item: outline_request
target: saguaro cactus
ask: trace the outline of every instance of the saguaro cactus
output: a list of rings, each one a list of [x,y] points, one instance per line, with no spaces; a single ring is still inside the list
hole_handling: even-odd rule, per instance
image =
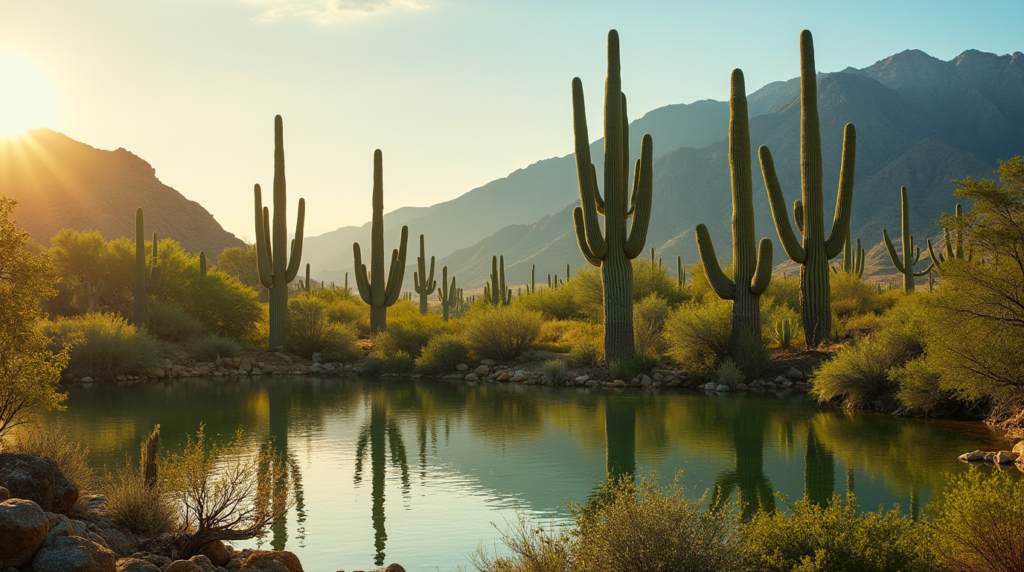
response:
[[[605,353],[607,363],[634,356],[633,321],[633,285],[631,260],[642,254],[650,219],[652,194],[653,140],[649,134],[643,136],[641,154],[633,169],[632,192],[630,197],[629,175],[628,120],[625,96],[621,90],[618,32],[611,30],[608,35],[608,60],[604,115],[604,198],[598,189],[596,170],[591,160],[582,81],[575,77],[572,82],[576,166],[581,203],[573,212],[577,241],[582,254],[589,263],[601,269],[604,301]],[[599,215],[604,215],[604,233],[600,227]],[[631,216],[633,220],[627,235],[627,221]]]
[[[305,267],[305,280],[301,281],[302,291],[306,292],[308,293],[312,291],[311,280],[311,267],[308,262]]]
[[[531,279],[530,284],[529,293],[534,293],[536,292],[535,285],[535,265],[534,263],[531,267]]]
[[[909,206],[906,186],[902,186],[900,191],[901,201],[901,239],[903,254],[902,261],[885,229],[883,229],[883,238],[893,264],[897,271],[903,274],[903,285],[906,292],[911,293],[915,292],[915,277],[927,275],[932,268],[931,264],[926,268],[918,272],[914,272],[914,267],[920,259],[921,251],[920,247],[915,248],[913,235],[910,235]]]
[[[370,307],[370,325],[373,332],[384,331],[386,327],[386,309],[395,303],[400,295],[404,276],[408,235],[408,227],[403,225],[400,242],[400,249],[393,250],[389,276],[385,279],[384,253],[383,192],[382,153],[378,148],[374,154],[373,196],[372,196],[373,210],[371,232],[371,267],[369,275],[361,259],[361,251],[358,243],[353,244],[356,283],[361,297]]]
[[[437,293],[442,309],[442,316],[444,321],[448,321],[452,310],[456,308],[456,301],[458,294],[458,290],[456,287],[456,279],[453,275],[449,288],[447,277],[447,266],[442,267],[442,281],[441,286]]]
[[[207,258],[204,251],[200,251],[199,258],[199,274],[201,279],[205,279],[207,276]]]
[[[729,142],[729,158],[731,174],[733,215],[732,219],[734,280],[727,277],[721,268],[706,226],[700,223],[696,228],[696,238],[702,264],[710,285],[720,298],[733,301],[732,336],[731,342],[733,354],[738,355],[749,340],[761,340],[760,296],[767,288],[771,279],[773,252],[772,242],[767,238],[761,239],[755,260],[755,233],[748,115],[743,73],[736,68],[732,73],[731,84]]]
[[[491,279],[485,286],[485,298],[489,299],[494,306],[501,305],[506,306],[511,304],[512,296],[511,289],[506,287],[503,256],[499,257],[492,256],[492,264]]]
[[[679,289],[682,289],[685,285],[686,277],[685,270],[681,261],[681,256],[677,256],[677,281]]]
[[[821,147],[817,106],[817,90],[812,35],[805,29],[801,34],[801,161],[802,199],[794,203],[794,217],[798,228],[803,235],[802,244],[793,231],[770,151],[766,146],[759,147],[759,156],[775,225],[784,250],[791,259],[800,265],[801,291],[801,320],[807,347],[816,347],[831,334],[831,312],[829,260],[839,255],[843,250],[852,203],[855,164],[856,130],[849,122],[845,127],[837,203],[831,231],[827,239],[824,232]]]
[[[428,296],[433,293],[436,287],[436,281],[434,280],[435,258],[431,255],[429,274],[427,274],[426,265],[424,235],[420,234],[420,254],[418,258],[418,272],[414,272],[414,289],[419,295],[419,309],[422,316],[428,313]]]
[[[269,348],[274,349],[285,345],[285,334],[287,318],[288,286],[296,277],[300,268],[302,251],[305,205],[304,198],[299,199],[295,233],[289,249],[287,227],[287,202],[282,118],[278,114],[275,118],[273,204],[274,208],[272,224],[269,208],[263,206],[260,184],[255,184],[254,189],[255,218],[258,271],[261,283],[269,292]]]
[[[144,214],[142,208],[138,208],[136,214],[136,242],[135,246],[136,254],[133,306],[133,321],[136,326],[141,327],[148,326],[148,295],[154,292],[160,280],[161,272],[158,262],[158,237],[156,232],[152,234],[152,263],[151,268],[147,268],[144,226]]]
[[[937,271],[941,274],[943,263],[949,260],[971,260],[972,257],[970,253],[964,254],[964,237],[962,208],[961,204],[957,204],[955,208],[955,214],[953,218],[954,228],[956,235],[954,251],[954,244],[951,240],[951,234],[948,228],[944,228],[943,235],[944,233],[945,255],[940,252],[937,257],[930,238],[927,241],[927,246],[932,263]]]
[[[91,314],[95,312],[98,302],[98,298],[104,290],[105,285],[102,279],[99,279],[94,287],[89,281],[83,281],[85,304],[87,309],[87,313]]]

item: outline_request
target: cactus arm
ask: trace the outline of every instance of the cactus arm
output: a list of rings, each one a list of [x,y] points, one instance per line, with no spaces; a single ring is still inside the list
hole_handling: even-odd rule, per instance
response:
[[[605,204],[602,195],[596,189],[596,185],[597,177],[596,168],[592,163],[590,166],[590,172],[591,180],[594,181],[595,188],[595,192],[594,196],[596,200],[597,212],[600,215],[604,216],[605,212]]]
[[[725,300],[734,300],[736,295],[736,285],[734,281],[726,276],[722,270],[718,260],[706,226],[700,223],[696,228],[696,238],[701,260],[706,276],[711,287],[719,297]]]
[[[883,238],[893,264],[896,269],[899,273],[905,273],[905,269],[895,248],[886,230],[883,228]]]
[[[596,181],[596,169],[592,164],[589,147],[589,137],[586,122],[586,115],[582,83],[578,78],[574,78],[572,85],[574,120],[575,153],[584,226],[583,241],[578,241],[582,251],[585,243],[589,253],[588,259],[603,260],[607,253],[607,245],[601,231],[598,218],[598,204],[603,205]]]
[[[639,186],[641,165],[641,161],[638,159],[635,163],[633,177],[632,192],[631,190],[629,206],[625,216],[628,219],[634,215],[635,208]]]
[[[260,281],[264,288],[272,288],[272,252],[268,236],[269,216],[266,208],[261,205],[261,190],[259,185],[257,184],[254,191],[255,197],[255,210],[257,253],[257,264]]]
[[[756,295],[760,295],[766,291],[770,283],[773,266],[773,244],[769,238],[762,238],[759,244],[757,262],[751,284],[751,292]]]
[[[802,200],[798,199],[793,202],[793,211],[794,221],[798,231],[802,234],[804,234],[804,213]]]
[[[291,282],[297,275],[300,267],[303,245],[304,217],[305,213],[305,203],[304,198],[300,198],[298,205],[298,213],[294,238],[291,244],[291,249],[289,261],[285,276],[286,282]]]
[[[766,146],[760,146],[759,151],[759,156],[763,176],[776,229],[785,252],[793,261],[802,264],[806,261],[806,252],[799,239],[795,236],[786,210],[785,203],[770,151]]]
[[[852,205],[856,152],[856,129],[852,123],[847,123],[844,129],[844,133],[839,186],[835,213],[830,235],[825,244],[826,257],[831,259],[839,255],[843,249],[849,227]]]
[[[403,283],[407,257],[408,227],[403,225],[401,236],[399,249],[393,253],[391,269],[385,290],[395,290],[392,296],[385,295],[386,305],[391,306],[398,300],[397,296],[401,289]]]
[[[362,263],[361,256],[361,252],[359,244],[357,242],[353,244],[354,262],[354,273],[356,281],[357,289],[363,301],[368,304],[373,304],[373,298],[366,266]]]
[[[635,176],[635,187],[639,188],[635,194],[634,203],[631,207],[635,212],[624,251],[627,258],[632,259],[640,255],[646,241],[652,207],[653,181],[652,169],[653,161],[653,139],[649,134],[645,134],[642,140],[641,154]]]
[[[917,272],[913,272],[915,277],[919,277],[924,276],[930,273],[934,268],[934,264],[930,263],[927,268]]]
[[[932,266],[936,269],[941,271],[941,267],[942,263],[946,261],[942,254],[936,255],[933,246],[931,239],[927,239],[927,248],[931,261]]]
[[[913,247],[913,237],[911,237],[911,244],[914,249],[913,265],[912,266],[917,264],[920,260],[921,251],[920,247]]]

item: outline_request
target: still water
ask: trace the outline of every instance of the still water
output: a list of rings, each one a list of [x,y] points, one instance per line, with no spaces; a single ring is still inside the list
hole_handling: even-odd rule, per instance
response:
[[[567,502],[586,502],[609,474],[655,472],[666,481],[682,470],[681,482],[698,495],[713,486],[744,501],[748,513],[758,507],[785,507],[775,493],[821,500],[853,490],[865,510],[896,505],[915,517],[941,492],[944,472],[964,470],[955,457],[968,450],[1005,448],[1009,444],[981,423],[899,419],[887,415],[822,408],[803,396],[717,395],[529,387],[516,384],[468,386],[434,380],[283,377],[257,379],[209,378],[124,386],[96,384],[70,387],[66,411],[53,416],[90,447],[97,469],[138,460],[140,443],[158,422],[164,449],[177,452],[203,422],[209,439],[228,441],[240,427],[254,448],[267,443],[287,451],[301,475],[300,500],[286,519],[261,541],[263,547],[295,551],[309,571],[369,569],[386,562],[398,562],[411,570],[450,570],[468,564],[467,555],[479,547],[503,553],[499,532],[523,513],[541,523],[556,525],[567,520]]]

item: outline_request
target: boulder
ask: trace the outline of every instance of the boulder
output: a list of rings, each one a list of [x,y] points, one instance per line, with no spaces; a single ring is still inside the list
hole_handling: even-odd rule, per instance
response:
[[[385,568],[381,569],[381,572],[406,572],[404,568],[400,565],[396,563],[392,563]]]
[[[464,372],[468,370],[468,365],[464,364],[465,363],[461,363],[456,365],[456,370],[462,372]]]
[[[0,453],[0,485],[8,490],[11,497],[30,500],[36,503],[46,512],[68,512],[78,500],[79,492],[78,487],[69,482],[53,460],[45,459],[22,453]]]
[[[0,562],[7,566],[21,567],[31,562],[33,557],[46,540],[49,527],[45,513],[36,503],[29,500],[19,499],[10,499],[0,503]]]
[[[1015,445],[1012,449],[1012,452],[1017,453],[1020,457],[1024,457],[1024,439]]]
[[[652,378],[646,375],[643,375],[640,380],[640,385],[644,387],[646,387],[650,386],[653,382]]]
[[[474,373],[470,373],[465,376],[464,380],[467,382],[475,382],[479,381],[479,377]]]
[[[105,539],[96,532],[95,525],[91,526],[80,520],[73,520],[64,515],[52,513],[46,513],[49,526],[47,538],[48,543],[52,542],[57,536],[75,536],[85,538],[109,549],[109,546]]]
[[[496,378],[496,381],[502,382],[507,381],[511,378],[510,377],[509,373],[506,372],[501,374]]]
[[[195,562],[187,560],[176,560],[169,565],[163,572],[205,572],[201,566]]]
[[[134,558],[126,558],[116,561],[116,568],[117,572],[161,572],[161,569],[145,560]]]
[[[216,566],[225,566],[231,561],[231,554],[223,542],[215,541],[204,546],[201,552],[206,557]]]
[[[0,502],[7,500],[10,498],[10,492],[4,487],[0,487]]]
[[[494,360],[488,359],[484,359],[479,362],[482,365],[490,366],[494,366],[498,365],[496,361]]]
[[[304,572],[301,563],[294,553],[287,551],[271,551],[259,550],[251,553],[243,562],[241,566],[241,570],[261,570],[265,568],[270,569],[265,566],[272,562],[282,564],[288,572]]]
[[[117,572],[115,555],[108,549],[85,538],[74,536],[58,536],[43,546],[36,554],[32,562],[33,572]]]
[[[474,369],[474,373],[478,375],[485,375],[489,374],[491,368],[487,365],[481,365]]]
[[[804,374],[799,370],[793,367],[785,372],[784,376],[789,379],[800,380],[804,378]]]
[[[729,392],[730,390],[729,386],[725,384],[719,384],[715,387],[715,391],[720,392]]]
[[[1011,464],[1015,461],[1016,457],[1012,452],[1008,451],[998,451],[993,454],[992,461],[997,464],[1002,465],[1006,465]]]
[[[971,452],[962,454],[958,458],[959,460],[967,462],[977,462],[985,460],[985,453],[979,450],[976,450]]]

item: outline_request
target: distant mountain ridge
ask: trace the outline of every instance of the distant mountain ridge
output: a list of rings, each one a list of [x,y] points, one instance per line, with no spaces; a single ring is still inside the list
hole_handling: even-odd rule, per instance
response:
[[[19,136],[0,140],[0,194],[19,199],[14,216],[38,243],[46,245],[59,230],[67,228],[83,231],[99,230],[106,240],[124,236],[134,239],[135,212],[138,207],[144,208],[147,237],[156,231],[161,238],[173,238],[190,252],[205,251],[214,261],[226,247],[242,246],[243,242],[222,228],[208,211],[158,180],[154,169],[149,163],[122,148],[112,151],[99,150],[48,129],[35,129]]]

